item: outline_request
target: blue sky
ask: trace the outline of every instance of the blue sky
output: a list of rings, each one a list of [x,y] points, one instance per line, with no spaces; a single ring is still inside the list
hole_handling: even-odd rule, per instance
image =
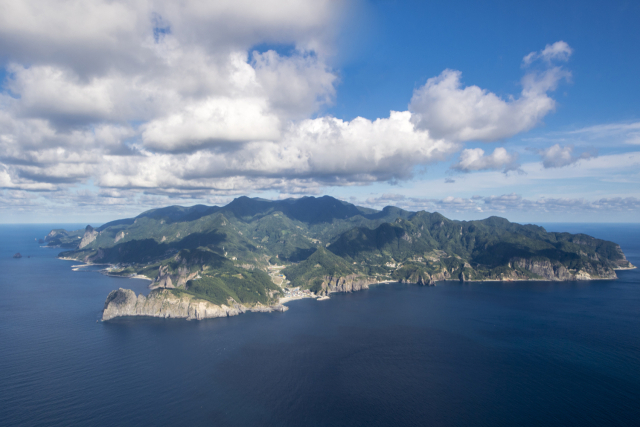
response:
[[[366,20],[370,26],[349,50],[353,55],[344,59],[341,71],[342,82],[339,88],[336,105],[328,111],[340,118],[350,119],[355,114],[372,119],[384,116],[389,109],[406,109],[412,90],[447,68],[463,71],[465,83],[480,86],[502,96],[517,93],[522,71],[519,65],[523,56],[558,40],[566,41],[574,50],[569,66],[573,76],[573,83],[562,87],[557,100],[561,103],[555,114],[545,118],[546,126],[567,128],[587,126],[601,122],[636,120],[640,114],[640,86],[637,81],[640,59],[637,54],[640,38],[637,21],[640,16],[640,3],[631,1],[613,2],[591,1],[482,2],[468,1],[425,2],[421,1],[380,1],[368,3]]]
[[[188,1],[177,5],[167,1],[97,2],[82,8],[70,2],[29,0],[8,6],[0,21],[0,222],[105,221],[167,204],[223,204],[240,195],[276,198],[329,194],[361,205],[379,208],[391,204],[413,210],[436,210],[455,219],[475,219],[497,214],[515,221],[638,222],[640,209],[640,61],[637,51],[640,45],[639,2],[534,2],[304,1],[221,1],[209,4]]]

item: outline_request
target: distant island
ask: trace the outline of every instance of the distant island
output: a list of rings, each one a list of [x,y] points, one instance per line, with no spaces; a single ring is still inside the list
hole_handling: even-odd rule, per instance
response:
[[[94,264],[107,264],[106,274],[149,279],[152,291],[146,297],[125,289],[114,290],[106,298],[102,320],[125,316],[146,316],[197,319],[235,315],[248,311],[285,311],[283,303],[291,299],[310,297],[326,299],[331,292],[352,292],[380,282],[403,282],[431,285],[444,280],[475,281],[497,280],[502,281],[538,280],[560,281],[617,279],[615,270],[634,268],[627,260],[619,245],[583,234],[555,233],[535,225],[520,225],[498,217],[475,221],[452,221],[438,213],[412,212],[391,206],[377,210],[357,206],[328,196],[273,201],[257,198],[240,197],[223,207],[198,205],[190,207],[173,206],[147,211],[137,216],[75,231],[53,229],[44,239],[48,246],[71,249],[60,253],[58,257]]]

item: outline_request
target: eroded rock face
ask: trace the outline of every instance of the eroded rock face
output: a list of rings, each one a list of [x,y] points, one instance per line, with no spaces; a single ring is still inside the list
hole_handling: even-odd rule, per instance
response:
[[[586,264],[585,269],[577,272],[572,272],[559,263],[553,263],[547,260],[533,260],[518,258],[510,260],[513,265],[527,270],[542,277],[546,280],[560,281],[579,280],[610,279],[615,279],[617,276],[614,270],[610,268],[601,266],[595,267],[591,264]]]
[[[372,282],[371,278],[354,275],[347,275],[349,276],[342,277],[324,276],[322,286],[324,293],[337,292],[352,292],[367,289]]]
[[[178,296],[165,289],[152,291],[147,297],[140,295],[136,296],[132,290],[120,288],[111,292],[106,299],[102,317],[103,321],[125,316],[143,316],[169,318],[183,318],[189,320],[199,320],[207,318],[234,316],[248,311],[263,312],[286,311],[288,308],[279,304],[272,306],[257,305],[251,309],[240,304],[222,305],[217,305],[205,300],[198,299],[190,295],[185,294]]]
[[[620,258],[614,262],[617,266],[617,268],[624,269],[631,269],[636,267],[628,261],[622,250],[618,244],[617,246],[617,251],[620,256]]]
[[[189,269],[185,266],[179,267],[176,274],[170,274],[169,269],[167,265],[161,265],[158,271],[158,275],[154,281],[149,286],[150,289],[165,288],[186,288],[187,281],[194,279],[198,274],[198,272],[190,273]]]
[[[80,249],[84,248],[95,240],[99,233],[95,230],[89,225],[86,226],[85,232],[78,247]]]
[[[407,278],[401,279],[400,278],[399,283],[414,283],[418,285],[425,286],[435,286],[436,280],[433,278],[436,276],[431,276],[425,272],[420,274],[416,273],[413,274]]]
[[[114,243],[116,243],[123,239],[125,236],[125,235],[124,231],[120,231],[116,236],[114,240]]]
[[[162,264],[159,268],[158,275],[152,284],[149,285],[149,288],[153,289],[160,288],[175,288],[171,276],[168,271],[168,266]]]
[[[58,233],[56,230],[52,230],[45,236],[44,241],[47,242],[53,239]]]

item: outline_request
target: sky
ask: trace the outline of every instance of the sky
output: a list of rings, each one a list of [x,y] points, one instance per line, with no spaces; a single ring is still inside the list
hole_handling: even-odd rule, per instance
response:
[[[0,0],[0,223],[61,222],[104,222],[166,205],[223,205],[241,195],[273,199],[328,195],[373,209],[391,205],[411,210],[437,211],[453,219],[471,220],[497,215],[519,222],[640,222],[640,28],[640,4],[636,1],[441,1],[237,0],[197,1],[141,0],[119,1]]]

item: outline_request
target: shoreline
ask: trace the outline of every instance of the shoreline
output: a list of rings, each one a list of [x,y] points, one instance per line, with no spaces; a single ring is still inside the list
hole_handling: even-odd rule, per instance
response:
[[[83,264],[71,265],[72,271],[80,271],[80,269],[91,266],[107,266],[107,268],[101,270],[95,271],[106,276],[110,277],[121,278],[138,279],[145,280],[153,282],[155,280],[146,276],[135,273],[131,275],[123,275],[111,274],[108,269],[115,266],[115,264],[103,263],[99,263],[83,262],[78,260],[74,258],[58,257],[58,259],[62,260],[79,262]]]
[[[245,307],[237,315],[246,311],[263,312],[284,311],[289,308],[284,305],[289,302],[304,299],[314,299],[318,301],[322,301],[329,300],[332,293],[345,293],[338,291],[331,291],[326,295],[306,294],[294,296],[282,297],[278,299],[276,304],[272,306],[267,306]],[[447,284],[447,282],[472,283],[493,282],[584,282],[602,280],[614,280],[619,278],[595,278],[591,278],[575,279],[571,280],[537,279],[526,278],[518,279],[501,279],[461,280],[453,278],[439,280],[432,284],[421,284],[421,286],[437,286],[438,283],[443,284]],[[153,283],[154,279],[136,273],[129,275],[123,275],[111,274],[109,271],[117,266],[114,264],[83,262],[73,258],[59,257],[62,260],[79,262],[81,264],[71,265],[73,271],[78,271],[85,267],[94,266],[106,266],[106,268],[97,271],[104,275],[111,277],[134,279],[141,279]],[[371,286],[383,284],[390,284],[419,285],[418,282],[408,282],[393,280],[384,280],[382,281],[373,281],[367,285],[365,289]],[[631,267],[621,267],[613,270],[632,270],[638,267],[631,265]],[[194,295],[194,300],[206,304],[207,300],[199,298]],[[363,289],[348,292],[356,292]],[[158,317],[152,315],[148,317]],[[213,317],[223,317],[217,315]]]
[[[385,281],[381,282],[372,282],[365,288],[354,291],[344,292],[335,291],[323,296],[313,295],[303,295],[292,297],[285,297],[279,298],[277,303],[270,305],[257,304],[254,306],[245,306],[241,304],[234,304],[233,308],[225,305],[215,305],[207,307],[213,303],[192,294],[186,308],[190,313],[176,316],[175,313],[168,313],[164,303],[157,312],[149,312],[145,313],[137,312],[135,314],[127,313],[112,315],[105,319],[103,309],[103,317],[102,321],[108,321],[114,318],[123,317],[163,317],[182,318],[188,320],[202,320],[208,318],[235,316],[247,312],[283,312],[289,309],[285,304],[291,301],[305,299],[316,299],[316,301],[322,301],[329,300],[332,293],[349,293],[367,289],[371,286],[382,284],[418,285],[418,283],[391,281]],[[535,280],[531,279],[511,280],[502,280],[488,279],[479,281],[469,281],[461,282],[458,280],[447,280],[439,281],[432,285],[420,285],[423,286],[436,286],[437,283],[444,284],[447,282],[473,283],[490,282],[577,282],[578,280]],[[120,288],[119,292],[128,292],[134,295],[133,301],[141,296],[136,296],[133,291]],[[613,280],[611,279],[589,279],[585,280],[579,280],[585,282],[597,280]],[[151,294],[143,299],[143,301],[151,297]],[[114,277],[124,277],[122,276],[111,276]],[[115,289],[110,295],[115,292]]]

